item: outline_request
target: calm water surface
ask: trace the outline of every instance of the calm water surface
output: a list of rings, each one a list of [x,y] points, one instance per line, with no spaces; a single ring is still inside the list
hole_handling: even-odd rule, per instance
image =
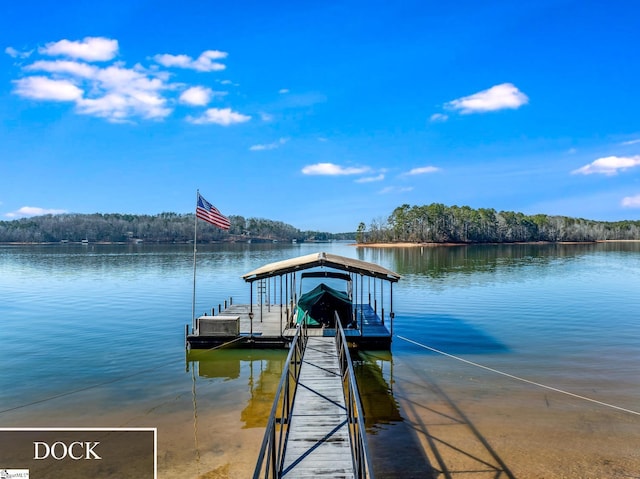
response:
[[[232,296],[235,303],[247,303],[250,290],[239,277],[262,264],[322,250],[382,264],[404,276],[394,288],[395,323],[392,353],[362,352],[356,361],[377,477],[595,477],[640,477],[640,243],[613,243],[593,245],[530,245],[376,249],[334,243],[318,245],[215,245],[198,247],[196,313],[204,312]],[[190,322],[193,279],[193,252],[189,246],[60,246],[0,246],[0,427],[158,427],[158,477],[246,477],[251,474],[286,353],[282,351],[238,351],[184,352],[184,327]],[[564,394],[559,389],[594,401]],[[551,387],[544,388],[518,378]]]

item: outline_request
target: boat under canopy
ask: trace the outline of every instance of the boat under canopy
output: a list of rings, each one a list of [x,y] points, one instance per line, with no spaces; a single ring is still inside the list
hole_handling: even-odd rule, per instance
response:
[[[352,317],[352,302],[347,293],[333,288],[324,283],[320,283],[316,287],[300,296],[297,305],[297,325],[303,321],[309,326],[314,327],[335,328],[335,318],[334,313],[337,313],[341,323],[344,328],[352,327],[353,322]]]

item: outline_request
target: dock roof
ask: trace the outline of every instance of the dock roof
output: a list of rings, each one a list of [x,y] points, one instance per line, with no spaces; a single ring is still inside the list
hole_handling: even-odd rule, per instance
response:
[[[315,267],[328,267],[345,271],[352,272],[386,280],[392,282],[396,282],[402,277],[390,270],[376,264],[324,252],[319,252],[268,264],[243,275],[242,278],[248,282],[299,271]]]

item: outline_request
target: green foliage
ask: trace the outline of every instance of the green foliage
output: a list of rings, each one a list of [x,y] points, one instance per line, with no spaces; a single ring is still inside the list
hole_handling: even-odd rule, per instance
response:
[[[0,221],[0,242],[6,243],[13,242],[21,243],[38,242],[80,242],[85,239],[92,242],[129,242],[138,240],[154,243],[184,243],[194,240],[195,215],[164,212],[156,215],[106,214],[76,214],[50,215],[7,221]],[[344,239],[354,239],[354,234],[339,235],[320,232],[304,232],[283,222],[257,218],[246,219],[241,216],[230,216],[231,228],[227,232],[198,219],[198,242],[239,241],[292,241]]]
[[[404,204],[394,209],[386,221],[374,220],[370,223],[369,232],[365,232],[364,223],[360,224],[357,233],[357,241],[361,243],[386,242],[487,243],[583,241],[640,239],[640,221],[601,222],[583,219],[560,216],[550,216],[541,214],[529,216],[522,213],[482,208],[476,210],[466,206],[446,206],[437,202],[429,205],[415,206]]]

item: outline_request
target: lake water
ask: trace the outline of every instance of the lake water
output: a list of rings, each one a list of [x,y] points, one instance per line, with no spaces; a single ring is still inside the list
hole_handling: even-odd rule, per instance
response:
[[[197,265],[196,313],[203,313],[232,297],[235,304],[249,302],[249,289],[239,276],[263,264],[321,250],[378,263],[403,275],[394,289],[394,338],[391,352],[361,351],[355,362],[367,418],[367,430],[377,477],[508,478],[640,478],[640,243],[379,248],[359,248],[343,243],[322,244],[199,245]],[[61,245],[57,246],[0,246],[0,427],[158,427],[158,477],[218,478],[251,476],[286,351],[184,351],[184,331],[192,316],[193,254],[191,246],[130,245]]]

